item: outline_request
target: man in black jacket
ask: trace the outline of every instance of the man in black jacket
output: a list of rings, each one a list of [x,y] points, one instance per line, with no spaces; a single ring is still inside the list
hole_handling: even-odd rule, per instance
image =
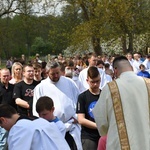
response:
[[[5,68],[3,68],[2,70],[1,68],[0,77],[0,104],[8,104],[14,107],[15,109],[16,107],[16,105],[14,100],[13,99],[13,93],[14,85],[13,85],[9,83],[10,77],[10,73],[9,69]],[[7,140],[8,133],[4,129],[0,127],[0,148],[1,150],[5,150],[7,149],[6,138]]]

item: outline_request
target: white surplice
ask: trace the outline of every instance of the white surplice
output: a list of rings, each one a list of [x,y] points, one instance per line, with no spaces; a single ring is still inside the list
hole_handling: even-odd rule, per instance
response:
[[[54,111],[54,115],[58,117],[61,121],[66,122],[72,117],[75,113],[74,107],[72,101],[54,85],[49,83],[51,82],[47,80],[47,79],[45,80],[44,80],[39,84],[35,87],[34,93],[33,104],[33,115],[38,116],[38,113],[36,111],[36,103],[38,99],[42,96],[48,96],[53,99],[55,109]]]
[[[123,110],[124,117],[126,125],[127,132],[129,140],[130,149],[133,150],[150,150],[150,117],[150,113],[148,99],[148,95],[147,88],[145,82],[142,77],[138,77],[134,72],[130,71],[121,74],[119,78],[117,79],[116,80],[119,90],[120,93]],[[109,150],[120,150],[120,143],[119,139],[117,126],[112,101],[111,94],[108,85],[106,85],[103,89],[101,93],[100,97],[94,109],[93,108],[93,112],[98,129],[101,136],[107,135],[106,149]]]
[[[80,72],[79,77],[79,79],[78,77],[80,84],[80,90],[79,88],[80,92],[81,93],[87,90],[88,88],[89,90],[89,86],[86,80],[87,78],[87,72],[89,68],[90,67],[84,69]],[[101,89],[105,86],[107,82],[107,78],[106,78],[104,70],[103,70],[99,68],[98,69],[98,70],[100,74],[101,80],[100,85],[100,89]]]
[[[53,99],[55,109],[54,111],[54,115],[58,117],[61,121],[65,123],[66,129],[71,134],[75,141],[77,146],[78,150],[82,150],[81,138],[80,137],[81,129],[79,124],[75,124],[70,120],[72,117],[76,117],[76,103],[79,92],[79,91],[76,85],[71,79],[61,76],[58,82],[57,83],[53,83],[50,79],[49,77],[44,80],[39,84],[36,87],[34,91],[33,104],[33,115],[38,116],[37,112],[36,111],[36,103],[38,99],[42,96],[48,96]]]
[[[60,132],[54,122],[51,123],[44,119],[40,118],[38,118],[33,121],[26,119],[21,119],[18,121],[16,123],[11,129],[9,132],[8,141],[8,149],[11,150],[62,150],[62,149],[66,150],[70,150],[69,146],[64,138]]]

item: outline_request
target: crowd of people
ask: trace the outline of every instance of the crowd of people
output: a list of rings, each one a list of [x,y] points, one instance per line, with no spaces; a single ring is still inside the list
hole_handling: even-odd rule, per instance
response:
[[[51,58],[46,62],[41,60],[39,55],[36,54],[35,59],[27,62],[23,54],[20,59],[14,61],[10,60],[6,62],[6,67],[0,69],[0,150],[36,150],[40,149],[47,150],[51,149],[56,150],[62,149],[67,150],[120,150],[124,149],[139,150],[150,150],[149,136],[150,128],[150,82],[148,78],[150,78],[150,55],[148,55],[144,58],[138,53],[133,54],[129,53],[125,56],[119,56],[111,57],[106,55],[102,56],[98,56],[94,53],[89,53],[83,56],[77,56],[69,58],[66,58],[60,54],[56,57]]]

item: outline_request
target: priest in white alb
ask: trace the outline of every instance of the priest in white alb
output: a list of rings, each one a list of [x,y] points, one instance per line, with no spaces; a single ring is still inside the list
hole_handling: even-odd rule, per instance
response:
[[[81,130],[80,132],[81,128],[80,126],[77,122],[76,109],[76,104],[79,93],[79,91],[75,83],[70,79],[61,75],[60,70],[60,65],[56,62],[50,62],[46,64],[46,69],[48,73],[48,77],[44,80],[42,80],[40,84],[37,85],[34,91],[33,106],[33,115],[36,115],[37,117],[37,113],[35,108],[37,100],[42,96],[48,96],[53,99],[55,108],[54,115],[56,115],[59,119],[65,123],[66,129],[67,131],[71,136],[75,142],[75,146],[76,146],[78,150],[82,150],[81,137],[80,139]]]
[[[129,62],[125,56],[120,56],[115,58],[113,62],[114,74],[117,79],[109,83],[104,87],[102,91],[99,99],[93,110],[93,112],[98,129],[101,136],[107,135],[106,146],[106,150],[150,150],[150,92],[150,80],[148,79],[137,76],[133,71],[133,69]]]

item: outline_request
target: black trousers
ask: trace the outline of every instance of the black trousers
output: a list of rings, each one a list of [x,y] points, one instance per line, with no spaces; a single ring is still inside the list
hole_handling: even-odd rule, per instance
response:
[[[82,143],[83,150],[97,150],[98,145],[98,141],[94,141],[89,139],[81,139]]]
[[[65,138],[71,150],[77,150],[77,147],[75,142],[73,138],[69,133],[70,132],[66,132]]]

